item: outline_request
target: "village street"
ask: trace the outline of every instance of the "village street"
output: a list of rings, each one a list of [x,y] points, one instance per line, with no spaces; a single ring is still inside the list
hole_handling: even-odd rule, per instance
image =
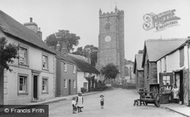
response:
[[[179,114],[166,109],[160,108],[155,107],[152,103],[147,106],[133,106],[133,100],[139,98],[139,96],[135,90],[119,89],[115,89],[113,90],[112,90],[101,92],[95,94],[84,96],[84,106],[83,111],[82,113],[72,114],[71,100],[61,101],[49,104],[49,116],[52,117],[70,117],[74,116],[81,117],[181,117],[183,116]],[[105,105],[104,109],[101,109],[100,106],[99,101],[99,97],[102,93],[105,97]]]

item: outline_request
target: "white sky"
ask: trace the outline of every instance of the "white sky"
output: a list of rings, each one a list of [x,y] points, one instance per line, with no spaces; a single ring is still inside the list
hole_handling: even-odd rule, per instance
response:
[[[74,33],[79,36],[80,36],[79,45],[75,48],[89,44],[93,44],[93,45],[98,47],[99,21],[99,9],[101,8],[103,12],[109,12],[114,11],[116,3],[119,10],[124,10],[125,20],[125,58],[127,59],[134,60],[134,56],[138,51],[139,49],[143,49],[144,41],[148,39],[171,38],[185,38],[190,35],[190,0],[0,0],[0,10],[1,10],[12,17],[16,20],[23,24],[24,23],[29,22],[29,17],[33,17],[33,22],[37,23],[43,33],[43,40],[49,35],[54,33],[61,29],[68,30],[72,33]],[[179,25],[178,26],[174,26],[158,32],[154,29],[149,31],[145,31],[142,27],[143,23],[144,23],[143,16],[148,13],[153,13],[158,14],[165,11],[175,9],[176,9],[175,15],[182,19],[178,21]]]

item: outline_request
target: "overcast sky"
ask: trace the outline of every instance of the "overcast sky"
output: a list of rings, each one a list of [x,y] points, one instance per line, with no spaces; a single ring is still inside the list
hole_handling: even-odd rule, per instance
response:
[[[99,8],[104,12],[110,12],[114,10],[116,4],[119,10],[124,10],[125,20],[124,18],[125,26],[125,58],[127,59],[134,60],[134,55],[139,51],[137,50],[143,49],[144,40],[151,39],[156,39],[181,38],[185,38],[190,35],[190,0],[0,0],[0,10],[1,10],[12,17],[16,20],[23,24],[24,23],[29,22],[29,18],[32,17],[34,22],[37,23],[43,33],[43,40],[49,35],[54,33],[61,29],[68,30],[72,33],[74,33],[80,37],[79,44],[76,48],[82,46],[84,47],[86,45],[91,44],[98,47],[99,21]],[[156,31],[155,28],[148,31],[144,30],[143,27],[144,22],[143,17],[145,14],[150,13],[158,14],[173,9],[177,10],[174,12],[175,16],[182,18],[178,21],[178,25],[176,26],[169,27],[161,31]]]

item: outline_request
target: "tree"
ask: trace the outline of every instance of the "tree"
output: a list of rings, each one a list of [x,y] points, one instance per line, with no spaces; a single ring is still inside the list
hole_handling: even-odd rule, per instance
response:
[[[104,81],[102,82],[104,82],[108,79],[115,79],[119,73],[119,71],[117,67],[118,66],[113,65],[115,64],[110,63],[105,66],[103,67],[102,68],[100,71],[103,76],[104,74]]]
[[[84,47],[78,47],[76,51],[71,54],[74,54],[84,56],[84,57],[92,59],[91,60],[91,65],[94,66],[96,65],[97,61],[97,56],[98,48],[93,45],[87,45],[83,48]]]
[[[45,39],[45,42],[48,46],[56,48],[57,42],[58,44],[58,41],[61,46],[61,48],[65,45],[63,44],[64,42],[67,46],[68,52],[69,52],[74,49],[73,46],[77,46],[79,42],[80,37],[73,33],[71,33],[67,30],[59,30],[58,32],[50,35]]]
[[[1,38],[0,39],[0,105],[3,105],[4,103],[4,69],[6,69],[10,71],[12,70],[9,67],[8,63],[10,63],[14,61],[11,59],[16,58],[17,58],[17,53],[18,47],[14,45],[9,43],[7,46],[7,42],[5,38],[3,37]]]
[[[71,53],[77,55],[85,56],[84,52],[83,47],[78,47],[76,51],[74,52]]]

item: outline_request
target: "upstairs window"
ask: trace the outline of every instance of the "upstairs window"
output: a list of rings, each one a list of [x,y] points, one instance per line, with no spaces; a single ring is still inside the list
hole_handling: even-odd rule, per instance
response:
[[[77,66],[73,65],[73,73],[76,73],[76,67]]]
[[[184,65],[184,48],[180,49],[180,67],[183,67]]]
[[[67,63],[65,62],[63,62],[63,69],[66,73],[67,71]]]
[[[19,47],[19,64],[22,65],[28,65],[28,52],[27,48],[21,47]]]
[[[76,80],[73,80],[73,88],[76,88]]]
[[[48,70],[48,56],[44,55],[42,57],[42,69]]]

